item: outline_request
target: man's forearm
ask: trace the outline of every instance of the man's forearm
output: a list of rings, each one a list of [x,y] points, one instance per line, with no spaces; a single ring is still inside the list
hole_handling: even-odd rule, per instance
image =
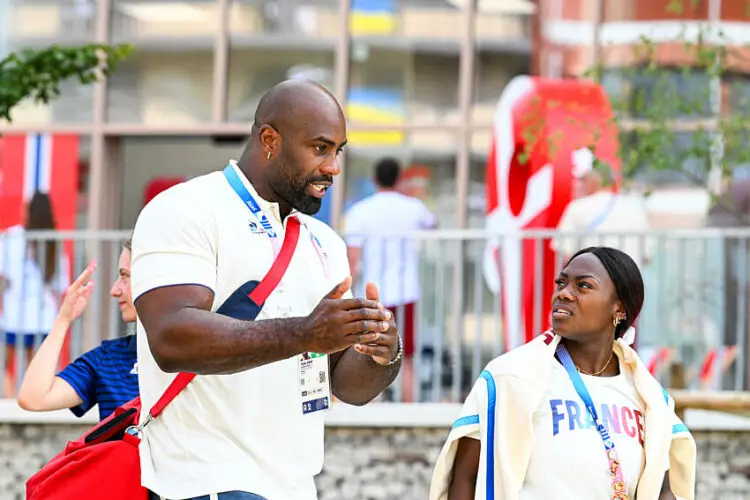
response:
[[[342,352],[331,355],[332,383],[332,388],[334,395],[346,403],[354,405],[364,405],[373,399],[392,383],[400,369],[401,361],[392,365],[382,365],[377,363],[369,356],[358,353],[354,348],[349,348]]]
[[[162,370],[169,372],[190,372],[200,374],[226,374],[239,372],[291,357],[304,351],[301,332],[303,318],[291,318],[254,321],[243,321],[196,308],[186,308],[165,319],[169,324],[160,329],[157,338],[149,338],[149,345],[156,360]]]

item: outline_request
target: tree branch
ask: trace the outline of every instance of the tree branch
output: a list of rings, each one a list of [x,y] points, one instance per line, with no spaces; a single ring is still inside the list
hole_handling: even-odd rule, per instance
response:
[[[28,50],[12,53],[0,61],[0,119],[11,121],[11,110],[26,98],[38,103],[46,103],[60,95],[60,83],[75,76],[81,84],[90,84],[106,76],[124,59],[133,51],[132,46],[126,44],[114,46],[99,44],[90,44],[77,47],[60,47],[56,45],[40,50]]]

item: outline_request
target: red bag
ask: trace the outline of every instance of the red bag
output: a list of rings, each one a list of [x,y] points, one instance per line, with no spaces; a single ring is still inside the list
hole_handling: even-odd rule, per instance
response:
[[[117,409],[109,416],[77,440],[69,442],[65,449],[26,482],[26,500],[120,499],[147,500],[149,492],[141,486],[140,465],[138,446],[140,442],[138,422],[141,409],[140,398],[136,398]],[[196,374],[180,372],[150,413],[153,419],[188,385]]]
[[[140,433],[150,421],[158,417],[164,409],[196,376],[192,373],[179,373],[150,411],[142,424],[138,426],[141,407],[140,398],[136,398],[118,408],[108,417],[78,439],[67,444],[66,449],[51,460],[26,482],[26,500],[147,500],[148,492],[141,484],[141,477],[139,453]],[[287,223],[285,238],[279,254],[267,274],[249,295],[254,304],[261,306],[281,280],[288,267],[296,247],[300,229],[298,219],[290,218]]]

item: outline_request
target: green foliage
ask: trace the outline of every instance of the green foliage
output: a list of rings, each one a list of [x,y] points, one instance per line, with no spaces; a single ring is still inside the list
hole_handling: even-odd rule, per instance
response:
[[[563,137],[547,126],[527,127],[524,134],[525,146],[516,156],[524,164],[533,150],[553,153],[562,140],[574,141],[574,149],[587,145],[596,154],[595,143],[604,134],[618,133],[620,140],[619,156],[623,182],[636,184],[648,193],[660,185],[680,180],[706,189],[714,200],[731,213],[740,216],[728,200],[718,196],[737,166],[750,167],[750,74],[737,72],[738,62],[744,67],[750,65],[745,55],[749,50],[728,39],[717,26],[704,22],[695,34],[684,29],[676,42],[683,49],[682,60],[691,62],[686,65],[665,66],[661,61],[657,44],[643,36],[632,52],[636,63],[617,67],[607,63],[592,68],[583,76],[599,82],[606,89],[615,115],[607,124],[578,123],[586,132],[583,137]],[[528,114],[530,124],[544,116],[551,116],[567,106],[570,115],[575,116],[573,108],[583,106],[587,103],[548,103],[545,110],[532,109]],[[698,8],[703,0],[671,0],[667,9],[670,14],[690,13]],[[598,156],[593,164],[595,169],[611,169]]]
[[[615,112],[614,123],[621,135],[620,156],[624,178],[633,178],[646,171],[658,174],[659,171],[679,174],[696,185],[711,187],[711,179],[720,174],[722,179],[730,177],[734,166],[750,163],[750,148],[745,147],[750,139],[747,117],[750,102],[731,92],[722,92],[722,87],[732,87],[733,83],[743,83],[750,91],[750,79],[744,81],[741,76],[733,73],[730,61],[740,57],[739,52],[721,32],[707,24],[701,28],[698,35],[690,38],[683,32],[681,37],[684,54],[690,65],[666,67],[658,62],[655,44],[644,38],[635,53],[638,63],[629,67],[598,69],[602,83],[608,91]]]
[[[116,66],[132,52],[133,48],[129,45],[112,46],[100,44],[89,44],[77,47],[60,47],[55,45],[41,50],[25,50],[11,54],[0,61],[0,119],[11,121],[11,110],[22,101],[28,98],[39,103],[46,103],[60,95],[60,84],[67,79],[76,77],[81,84],[90,84],[109,74]]]
[[[736,166],[750,164],[750,122],[750,78],[735,71],[738,62],[742,62],[747,47],[741,47],[728,38],[718,27],[705,23],[691,36],[684,30],[676,41],[681,45],[684,58],[690,65],[666,67],[659,62],[656,43],[643,36],[634,53],[637,64],[622,68],[602,67],[592,68],[590,74],[607,88],[615,113],[613,122],[620,134],[620,158],[625,179],[679,177],[697,186],[706,188],[716,202],[726,204],[729,200],[719,199],[716,179],[728,180]],[[695,12],[706,0],[671,0],[666,11],[674,15]],[[654,185],[646,185],[648,191]]]

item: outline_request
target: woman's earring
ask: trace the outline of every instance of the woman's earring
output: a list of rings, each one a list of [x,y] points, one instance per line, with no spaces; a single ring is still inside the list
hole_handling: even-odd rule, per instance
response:
[[[267,160],[270,160],[271,158],[271,151],[268,151],[267,154]]]
[[[620,321],[618,317],[616,316],[614,316],[613,319],[613,325],[616,329]]]

